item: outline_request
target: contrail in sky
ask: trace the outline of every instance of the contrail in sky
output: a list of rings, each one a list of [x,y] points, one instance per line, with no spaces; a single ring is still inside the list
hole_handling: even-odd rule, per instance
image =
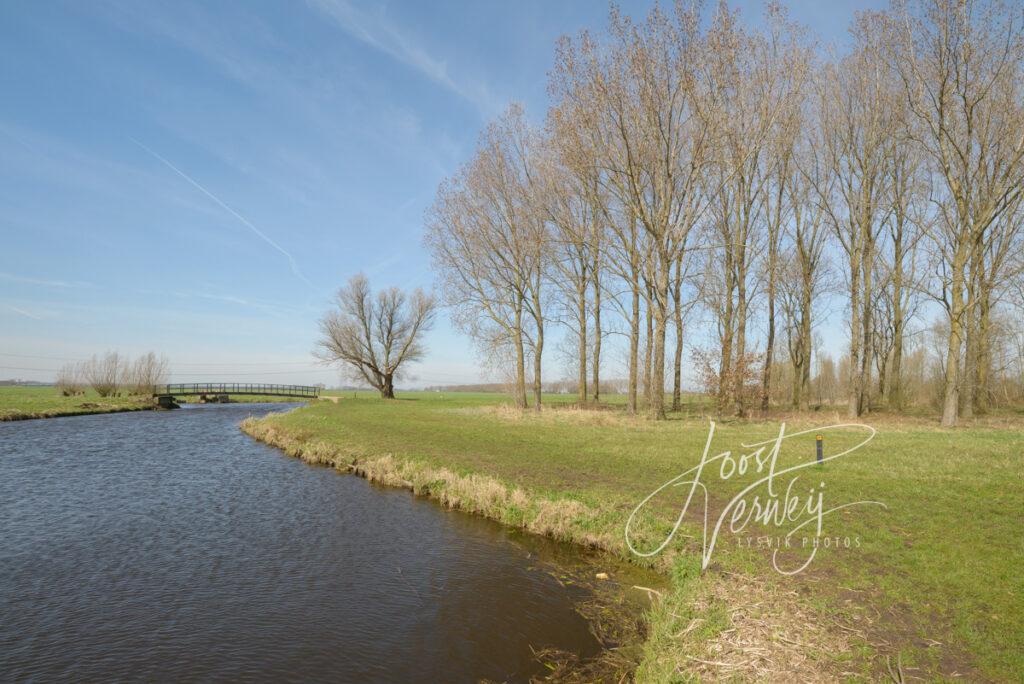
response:
[[[9,304],[3,304],[10,310],[14,312],[29,318],[36,320],[41,320],[43,318],[30,312],[19,308]]]
[[[313,284],[301,271],[292,255],[259,229],[243,216],[229,206],[195,180],[175,166],[169,161],[148,147],[133,138],[129,138],[132,142],[157,159],[236,218],[269,245],[286,257],[295,276],[312,288],[316,288]]]

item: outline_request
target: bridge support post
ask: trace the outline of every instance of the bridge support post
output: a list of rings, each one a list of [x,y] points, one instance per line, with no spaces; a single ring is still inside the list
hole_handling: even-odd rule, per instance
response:
[[[157,398],[159,408],[170,409],[181,408],[176,402],[173,396],[167,395],[159,395]]]

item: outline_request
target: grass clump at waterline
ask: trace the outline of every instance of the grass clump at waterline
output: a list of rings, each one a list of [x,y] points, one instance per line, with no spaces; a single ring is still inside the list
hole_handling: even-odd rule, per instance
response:
[[[143,410],[150,410],[156,408],[154,401],[149,397],[122,396],[112,397],[101,397],[92,390],[86,390],[83,394],[64,396],[57,388],[50,386],[1,386],[0,391],[0,421],[16,420]]]
[[[893,674],[928,678],[969,677],[1009,681],[1024,671],[1024,614],[1017,570],[1024,558],[1020,537],[1020,511],[1024,501],[1024,470],[1019,452],[1023,432],[1014,424],[947,431],[922,422],[880,417],[864,421],[878,428],[877,438],[846,459],[827,464],[798,482],[806,489],[821,471],[831,505],[857,501],[882,501],[888,506],[854,506],[825,518],[825,535],[858,539],[856,548],[822,550],[805,572],[787,578],[771,569],[771,553],[723,532],[708,571],[700,574],[700,506],[663,553],[642,562],[671,578],[648,613],[646,643],[635,673],[641,681],[728,677],[742,679],[878,679]],[[620,410],[575,410],[557,396],[541,415],[516,412],[498,395],[407,393],[394,402],[367,398],[315,403],[291,413],[245,422],[246,431],[308,461],[352,470],[384,484],[406,487],[452,506],[511,525],[630,558],[622,533],[628,515],[645,496],[698,462],[708,434],[708,422],[697,416],[657,423],[627,416]],[[637,547],[655,548],[675,520],[682,502],[677,495],[656,498],[638,519]],[[778,433],[778,421],[719,424],[713,452],[731,449]],[[788,441],[779,464],[802,461],[814,450],[813,433]],[[845,422],[837,416],[786,416],[790,431]],[[839,431],[827,435],[827,454],[857,443],[861,435]],[[731,496],[711,486],[710,512],[721,510]],[[750,474],[734,483],[738,488],[753,481]]]

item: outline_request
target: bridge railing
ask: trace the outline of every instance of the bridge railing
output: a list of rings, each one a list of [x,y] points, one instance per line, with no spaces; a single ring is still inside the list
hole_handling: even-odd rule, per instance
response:
[[[317,386],[247,383],[173,383],[154,387],[154,396],[166,395],[173,396],[235,394],[275,396],[284,396],[304,398],[318,398],[321,388]]]

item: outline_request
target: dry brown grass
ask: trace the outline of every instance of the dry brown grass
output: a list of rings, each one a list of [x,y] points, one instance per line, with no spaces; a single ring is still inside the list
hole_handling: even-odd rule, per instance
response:
[[[723,573],[717,581],[704,583],[706,590],[696,604],[697,611],[706,613],[718,608],[728,613],[729,626],[701,645],[701,657],[689,656],[682,669],[710,679],[736,678],[748,681],[784,681],[791,682],[834,681],[857,675],[853,672],[837,671],[835,662],[825,656],[850,649],[849,633],[825,622],[816,612],[804,606],[798,594],[771,581],[730,573]]]
[[[594,531],[601,526],[595,522],[602,513],[578,501],[570,499],[546,499],[528,495],[522,488],[509,486],[492,477],[476,474],[460,474],[446,468],[431,467],[423,463],[394,458],[391,454],[363,460],[347,448],[321,441],[304,439],[279,429],[269,421],[250,418],[242,422],[241,429],[254,438],[277,448],[310,464],[323,465],[350,472],[382,485],[408,489],[417,494],[430,496],[446,507],[484,516],[537,534],[594,548],[621,554],[623,544],[618,535]]]
[[[652,429],[658,425],[640,415],[630,415],[626,412],[607,407],[581,407],[575,404],[558,404],[547,406],[540,413],[527,409],[519,409],[509,404],[493,404],[449,409],[452,413],[459,414],[492,416],[504,421],[518,423],[526,422],[547,425],[565,424],[587,426],[626,426],[641,429]]]

